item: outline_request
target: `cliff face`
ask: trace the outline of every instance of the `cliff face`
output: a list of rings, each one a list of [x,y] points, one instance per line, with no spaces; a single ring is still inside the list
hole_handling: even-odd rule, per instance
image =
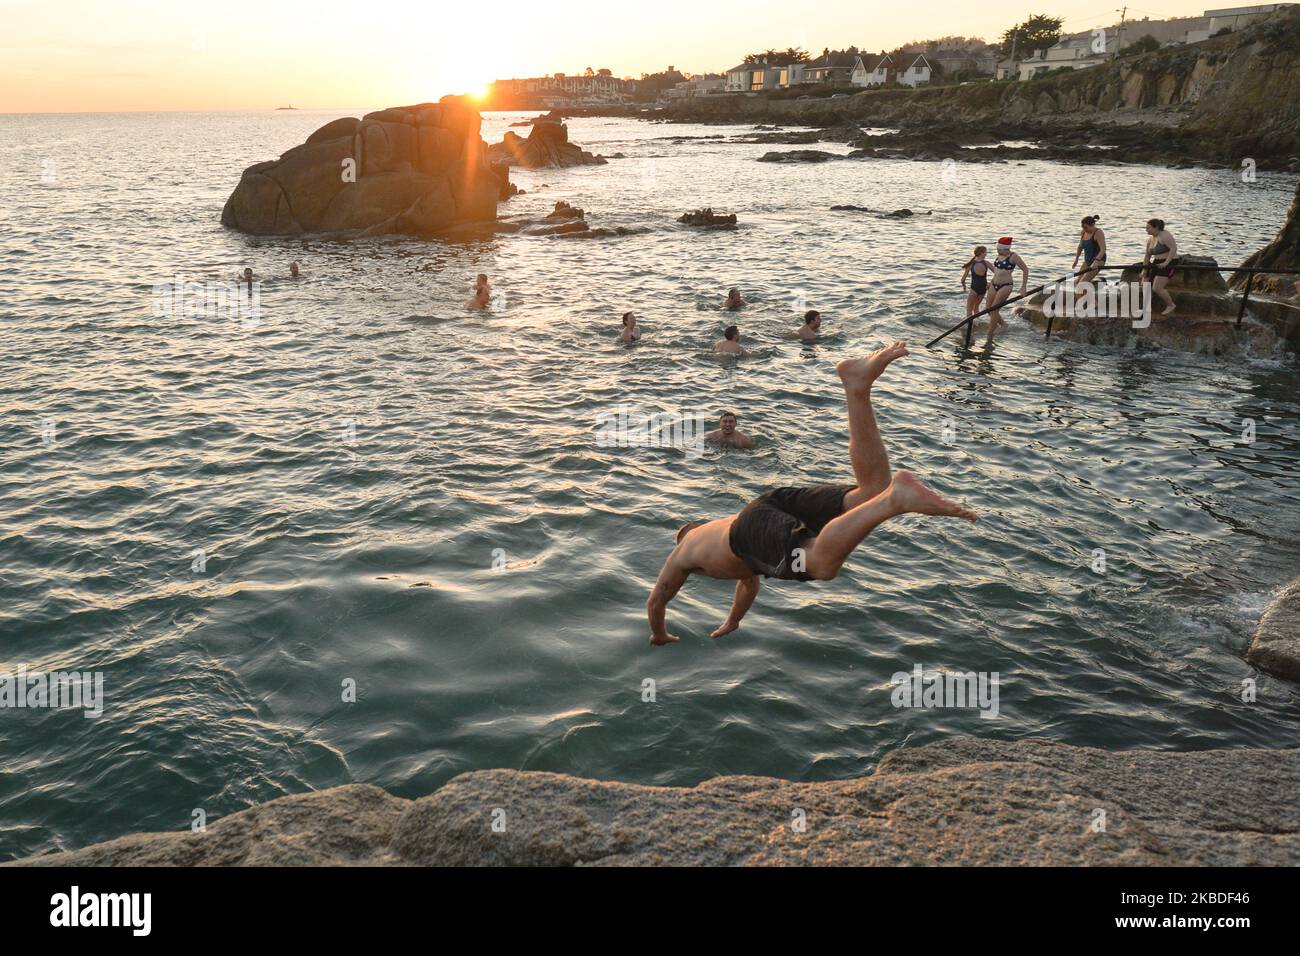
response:
[[[217,820],[203,834],[171,833],[130,836],[81,850],[19,860],[14,865],[814,865],[1295,865],[1300,863],[1300,837],[1295,828],[1300,779],[1300,750],[1227,750],[1186,753],[1146,751],[1110,752],[1041,741],[1006,742],[960,738],[889,754],[869,777],[835,782],[799,783],[759,777],[719,777],[690,788],[663,788],[587,780],[551,773],[492,770],[462,774],[429,796],[409,802],[368,785],[354,785],[276,800]]]
[[[1160,135],[1192,156],[1237,164],[1246,157],[1274,165],[1300,156],[1300,10],[1262,22],[1240,32],[1193,45],[1165,49],[1089,69],[1053,75],[1026,82],[988,83],[910,90],[870,90],[839,100],[768,99],[761,97],[719,97],[684,101],[668,109],[668,117],[718,122],[771,120],[820,126],[844,124],[897,126],[905,129],[1018,127],[1024,130],[1057,131],[1074,127],[1098,128],[1142,118],[1166,128]]]
[[[1300,183],[1297,183],[1296,193],[1283,224],[1273,241],[1249,257],[1242,263],[1242,267],[1252,267],[1300,270]],[[1277,276],[1257,275],[1252,285],[1254,289],[1288,295],[1300,279],[1300,275]],[[1230,286],[1237,289],[1245,288],[1247,277],[1245,273],[1233,273]]]
[[[445,97],[438,103],[383,110],[361,118],[340,118],[315,131],[304,144],[285,152],[279,160],[257,164],[246,169],[222,211],[222,225],[258,235],[296,235],[304,233],[339,232],[429,234],[462,222],[495,219],[497,201],[505,189],[504,175],[489,164],[486,145],[480,138],[481,116],[460,97]]]

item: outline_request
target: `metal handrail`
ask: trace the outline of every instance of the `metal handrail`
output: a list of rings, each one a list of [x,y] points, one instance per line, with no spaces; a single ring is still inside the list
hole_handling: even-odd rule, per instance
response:
[[[1300,269],[1284,269],[1253,267],[1214,266],[1198,264],[1174,265],[1178,269],[1192,271],[1209,271],[1242,273],[1247,275],[1247,283],[1243,293],[1236,323],[1236,327],[1241,327],[1255,274],[1290,275],[1300,275]],[[1110,264],[1088,268],[1046,283],[1018,295],[1009,297],[997,306],[998,310],[1011,303],[1034,295],[1047,288],[1091,272],[1109,269],[1146,269],[1154,263],[1135,263],[1130,265]],[[925,348],[931,348],[946,337],[964,326],[966,327],[965,347],[970,348],[974,320],[993,311],[994,307],[988,307],[967,317],[929,342]],[[1049,316],[1045,338],[1050,338],[1054,316]]]

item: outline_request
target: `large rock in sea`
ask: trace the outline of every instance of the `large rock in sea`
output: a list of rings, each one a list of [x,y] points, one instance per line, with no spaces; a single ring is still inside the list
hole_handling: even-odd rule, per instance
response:
[[[259,163],[246,169],[222,211],[222,225],[257,235],[297,235],[305,233],[432,234],[460,223],[495,220],[497,201],[509,191],[506,171],[489,164],[486,145],[480,137],[481,115],[462,97],[445,96],[439,103],[387,109],[365,115],[361,120],[349,117],[332,121],[274,161]]]
[[[1300,749],[1236,749],[1184,753],[1144,750],[1114,752],[1037,740],[1005,741],[958,738],[892,752],[867,776],[846,780],[808,783],[749,776],[721,776],[685,789],[588,780],[554,773],[489,770],[461,774],[428,796],[410,802],[363,783],[276,799],[210,823],[204,833],[180,832],[128,836],[82,849],[16,860],[18,866],[365,865],[1075,865],[1294,866],[1300,863],[1300,838],[1295,825],[1300,779]]]
[[[592,154],[569,142],[567,127],[553,110],[552,114],[532,120],[532,131],[526,139],[511,131],[507,131],[502,142],[489,147],[489,155],[492,162],[503,165],[516,165],[528,168],[555,167],[565,167],[583,165],[604,164],[608,161],[602,156]]]
[[[1246,656],[1248,662],[1266,672],[1295,681],[1300,682],[1300,576],[1280,592],[1261,617]]]
[[[1242,268],[1300,269],[1300,183],[1298,181],[1295,194],[1285,220],[1276,237],[1266,246],[1250,256],[1242,264]],[[1295,282],[1300,280],[1300,275],[1285,276],[1257,274],[1251,286],[1253,290],[1290,294],[1295,287]],[[1237,272],[1231,276],[1230,285],[1235,289],[1244,289],[1247,281],[1247,273]]]

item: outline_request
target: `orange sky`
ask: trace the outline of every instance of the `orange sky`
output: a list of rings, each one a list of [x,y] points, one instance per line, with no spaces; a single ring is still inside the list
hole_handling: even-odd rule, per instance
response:
[[[662,0],[630,5],[620,0],[502,0],[457,6],[425,0],[194,0],[5,0],[0,39],[0,112],[267,109],[289,104],[304,108],[369,107],[432,99],[449,92],[472,92],[494,78],[608,67],[617,75],[637,76],[673,65],[687,72],[724,71],[751,50],[797,46],[813,51],[851,45],[874,50],[937,35],[974,35],[992,39],[1032,11],[1027,7],[915,0],[899,3],[850,4],[842,0],[807,0],[780,3],[757,0]],[[1031,9],[1065,17],[1067,30],[1083,30],[1116,22],[1119,15],[1083,0],[1050,0]],[[1182,0],[1142,0],[1142,9],[1129,8],[1131,17],[1201,15],[1204,6]]]

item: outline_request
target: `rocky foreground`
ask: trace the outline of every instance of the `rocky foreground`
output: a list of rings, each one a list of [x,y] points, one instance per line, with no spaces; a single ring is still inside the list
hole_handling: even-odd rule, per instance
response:
[[[222,818],[202,833],[138,834],[75,851],[19,860],[9,865],[181,866],[306,865],[1288,865],[1300,864],[1300,749],[1189,752],[1113,752],[1034,740],[1010,742],[957,738],[889,754],[872,775],[840,782],[797,783],[762,777],[719,777],[692,788],[662,788],[588,780],[548,773],[495,770],[464,773],[430,795],[410,802],[370,785],[352,785],[280,799]]]

